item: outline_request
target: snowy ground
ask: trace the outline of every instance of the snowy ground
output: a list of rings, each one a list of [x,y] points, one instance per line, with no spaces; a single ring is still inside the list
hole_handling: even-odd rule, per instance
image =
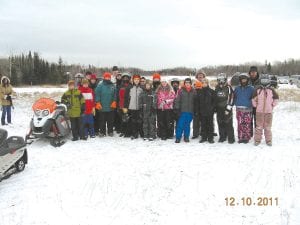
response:
[[[253,143],[246,145],[242,144],[200,144],[195,139],[188,144],[183,143],[175,144],[173,140],[148,142],[141,140],[132,141],[124,138],[101,138],[74,143],[70,141],[60,148],[52,148],[47,141],[38,141],[28,146],[29,162],[24,172],[14,175],[0,183],[0,225],[55,225],[59,224],[70,225],[134,225],[149,224],[174,225],[229,224],[300,225],[300,153],[299,149],[300,139],[299,133],[300,127],[300,103],[292,102],[281,102],[275,110],[273,128],[274,146],[270,148],[264,144],[254,148]],[[15,101],[15,108],[13,112],[13,126],[8,127],[9,135],[25,135],[31,115],[30,108],[39,91],[47,96],[64,90],[34,88],[30,91],[18,89],[18,97]],[[258,197],[279,197],[279,206],[242,206],[241,197],[252,197],[255,203]],[[235,197],[240,206],[226,206],[225,197]]]

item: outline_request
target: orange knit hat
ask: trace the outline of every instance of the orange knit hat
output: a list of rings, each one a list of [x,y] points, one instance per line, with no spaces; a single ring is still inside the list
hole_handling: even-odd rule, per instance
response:
[[[103,75],[103,78],[106,79],[108,78],[111,79],[111,73],[107,72],[106,71]]]
[[[160,80],[161,79],[161,75],[158,73],[154,73],[152,76],[153,81],[155,79],[159,79]]]

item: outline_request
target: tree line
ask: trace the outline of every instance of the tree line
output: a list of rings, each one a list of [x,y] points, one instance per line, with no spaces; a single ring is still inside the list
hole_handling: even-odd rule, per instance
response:
[[[84,66],[85,65],[74,64],[68,65],[64,63],[62,58],[60,56],[57,62],[50,62],[40,57],[39,53],[29,51],[27,54],[13,55],[7,58],[0,58],[0,76],[4,75],[9,77],[11,81],[15,86],[22,85],[33,85],[54,84],[52,85],[64,84],[77,73],[84,73],[88,71],[95,73],[100,77],[103,72],[112,70],[111,68],[105,67],[96,67],[92,65]],[[233,75],[237,72],[248,72],[251,65],[256,65],[260,73],[265,73],[279,75],[287,75],[300,74],[300,60],[290,59],[282,62],[278,61],[271,64],[271,62],[259,63],[255,62],[236,65],[223,65],[202,67],[201,69],[205,71],[208,76],[216,75],[219,73],[225,73],[229,75]],[[150,75],[155,72],[159,72],[163,75],[172,75],[176,76],[189,75],[194,75],[198,69],[194,68],[180,67],[163,69],[159,71],[146,71],[138,68],[132,67],[129,68],[119,67],[120,72],[128,72],[132,74],[140,74],[144,76]]]

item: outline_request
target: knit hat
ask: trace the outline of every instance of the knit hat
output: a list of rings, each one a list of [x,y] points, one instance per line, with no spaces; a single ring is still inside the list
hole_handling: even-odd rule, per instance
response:
[[[89,83],[88,79],[82,79],[81,83],[82,85],[86,84],[90,84]]]
[[[91,79],[97,80],[97,75],[95,74],[91,74],[91,75],[90,79],[93,80]]]
[[[258,68],[255,66],[251,66],[249,70],[249,74],[252,72],[258,72]]]
[[[184,80],[184,85],[187,81],[188,82],[192,84],[192,82],[191,78],[187,78]]]
[[[73,80],[69,80],[68,82],[68,86],[73,85],[75,85],[75,81]]]
[[[197,79],[198,75],[202,74],[204,78],[206,77],[206,73],[202,70],[199,70],[196,74],[195,78],[196,77]]]
[[[158,73],[154,73],[152,76],[152,80],[156,79],[161,80],[161,75]]]
[[[103,78],[106,79],[111,79],[111,73],[107,72],[106,71],[103,75]]]
[[[197,80],[196,79],[194,85],[196,89],[201,89],[202,87],[202,82],[201,82]]]
[[[133,75],[132,79],[134,80],[135,79],[140,79],[142,77],[140,75],[136,74],[137,75]]]
[[[119,70],[117,66],[113,66],[112,71],[118,71]]]

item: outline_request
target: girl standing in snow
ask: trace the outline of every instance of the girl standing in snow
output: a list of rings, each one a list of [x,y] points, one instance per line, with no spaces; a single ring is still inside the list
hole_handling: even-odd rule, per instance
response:
[[[172,133],[173,129],[172,127],[173,123],[172,124],[173,116],[173,104],[175,97],[175,93],[172,88],[170,84],[168,84],[166,80],[163,79],[158,87],[156,92],[157,98],[157,112],[158,128],[160,132],[160,137],[162,140],[166,140],[169,138],[173,138],[174,134]]]
[[[252,122],[252,104],[251,100],[253,95],[254,89],[253,87],[249,85],[249,75],[245,73],[241,73],[239,77],[240,86],[236,87],[234,91],[234,104],[236,107],[236,114],[238,125],[238,139],[239,139],[238,143],[248,143],[251,138]]]
[[[272,114],[273,108],[277,105],[279,97],[275,90],[271,87],[270,86],[270,80],[268,76],[269,75],[262,75],[260,79],[260,84],[261,84],[255,91],[252,100],[253,107],[257,108],[256,109],[256,125],[254,139],[255,143],[254,143],[256,146],[260,144],[262,139],[262,133],[264,132],[266,143],[268,146],[272,146],[272,134],[271,130],[272,124]]]

